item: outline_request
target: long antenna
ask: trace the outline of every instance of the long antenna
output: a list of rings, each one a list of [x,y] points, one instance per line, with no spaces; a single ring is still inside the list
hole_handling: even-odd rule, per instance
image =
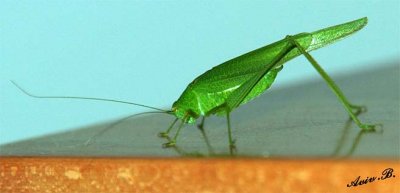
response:
[[[151,112],[146,112],[138,113],[127,116],[115,121],[116,122],[111,123],[110,125],[106,127],[102,130],[89,138],[88,138],[84,144],[86,146],[90,145],[93,139],[94,139],[99,136],[103,135],[103,134],[111,129],[117,125],[128,119],[138,116],[148,114],[163,113],[165,112],[155,111],[149,111]]]
[[[88,100],[92,100],[103,101],[119,103],[132,105],[139,106],[155,110],[161,111],[168,114],[170,114],[173,112],[170,110],[165,110],[154,107],[149,106],[141,104],[131,102],[116,100],[112,99],[108,99],[89,97],[85,97],[67,96],[40,96],[32,94],[28,92],[20,86],[15,82],[11,80],[10,80],[14,85],[24,93],[29,96],[35,98],[60,99],[73,99]]]

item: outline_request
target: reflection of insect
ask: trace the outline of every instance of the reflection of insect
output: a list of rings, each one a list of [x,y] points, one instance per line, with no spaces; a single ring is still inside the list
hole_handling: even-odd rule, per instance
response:
[[[35,96],[28,93],[13,82],[13,83],[28,95],[38,98],[67,98],[80,99],[99,100],[124,103],[150,108],[158,111],[176,116],[176,118],[170,126],[165,132],[160,133],[160,136],[166,137],[180,118],[181,122],[175,135],[168,143],[164,144],[165,147],[174,146],[180,131],[184,123],[194,123],[197,118],[202,117],[200,128],[202,129],[205,117],[215,114],[220,115],[225,115],[227,119],[228,131],[228,138],[231,151],[234,147],[234,140],[232,139],[230,121],[230,112],[242,104],[244,104],[258,96],[270,87],[278,73],[283,67],[284,63],[299,55],[303,54],[322,77],[337,96],[354,122],[363,130],[374,130],[375,125],[369,125],[361,123],[354,112],[363,110],[363,107],[350,104],[339,88],[320,66],[311,56],[308,52],[319,48],[339,40],[363,28],[367,23],[367,18],[362,18],[357,20],[327,28],[310,33],[302,33],[284,38],[284,39],[250,52],[219,65],[206,72],[192,81],[184,91],[177,101],[173,103],[171,110],[163,110],[145,105],[108,99],[77,97]]]

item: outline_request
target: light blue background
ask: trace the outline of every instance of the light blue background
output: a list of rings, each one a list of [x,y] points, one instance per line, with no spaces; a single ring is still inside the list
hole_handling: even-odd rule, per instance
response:
[[[254,49],[281,39],[286,35],[312,31],[367,16],[370,22],[365,28],[352,37],[312,53],[329,74],[349,73],[368,68],[378,69],[382,65],[399,59],[399,27],[400,9],[398,1],[251,1],[189,1],[32,1],[7,1],[1,0],[0,8],[0,144],[61,131],[116,118],[137,112],[145,111],[145,109],[132,106],[99,102],[68,100],[41,100],[28,97],[14,87],[8,80],[15,80],[23,87],[36,94],[53,95],[91,96],[127,100],[159,107],[169,108],[191,80],[208,69],[226,60]],[[294,83],[319,78],[314,69],[301,57],[288,63],[278,78],[273,88],[280,87]]]

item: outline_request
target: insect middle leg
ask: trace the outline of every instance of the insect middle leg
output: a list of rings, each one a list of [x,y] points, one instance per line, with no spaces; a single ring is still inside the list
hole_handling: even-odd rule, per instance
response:
[[[297,41],[290,36],[287,36],[288,41],[292,44],[296,46],[296,47],[307,59],[317,71],[326,82],[333,92],[335,93],[339,100],[341,102],[352,119],[357,125],[359,127],[364,130],[370,131],[374,131],[376,126],[377,125],[367,124],[361,123],[356,114],[357,111],[366,111],[366,108],[362,106],[353,105],[349,102],[340,89],[335,83],[329,76],[316,61]],[[355,110],[355,112],[352,111]]]
[[[208,114],[213,114],[217,112],[222,111],[226,112],[227,119],[228,135],[228,141],[229,145],[230,153],[232,156],[235,152],[236,148],[235,144],[235,140],[233,140],[232,135],[231,129],[230,118],[231,109],[228,104],[227,102],[226,102],[222,104],[209,111]]]
[[[203,116],[200,124],[197,125],[197,126],[200,130],[204,130],[204,128],[205,116]]]
[[[231,129],[230,118],[230,111],[227,111],[227,121],[228,131],[228,135],[229,147],[230,153],[232,156],[234,152],[236,149],[235,142],[236,141],[232,139]]]
[[[200,131],[207,146],[208,151],[212,156],[214,153],[214,152],[212,148],[209,140],[204,129],[205,117],[204,115],[201,120],[200,124],[197,125],[197,126]]]

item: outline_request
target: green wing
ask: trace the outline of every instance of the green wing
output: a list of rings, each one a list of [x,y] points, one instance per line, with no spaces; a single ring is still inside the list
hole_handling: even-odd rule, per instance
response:
[[[225,62],[205,72],[193,81],[197,84],[208,84],[211,82],[216,82],[219,80],[241,78],[239,77],[249,75],[248,78],[257,73],[273,60],[286,45],[287,41],[284,39],[260,48]],[[310,33],[303,33],[292,36],[292,37],[303,46],[308,52],[330,44],[335,42],[363,28],[367,23],[367,18],[362,18],[357,20],[323,29]],[[280,65],[300,55],[299,51],[295,50],[289,53],[284,59],[280,61]],[[238,85],[235,82],[232,86],[228,84],[227,87],[234,87]]]
[[[261,91],[252,91],[260,80],[270,81],[271,85],[273,80],[283,64],[288,61],[301,54],[296,48],[287,53],[284,57],[277,62],[276,65],[270,66],[280,53],[285,49],[288,44],[287,40],[283,39],[240,56],[223,63],[211,69],[198,77],[186,88],[195,95],[201,111],[205,112],[226,102],[231,110],[232,109],[243,103],[248,101],[262,93],[269,85],[262,87]],[[341,39],[363,28],[367,23],[367,18],[361,18],[361,19],[316,31],[311,33],[302,33],[292,36],[306,51],[311,51],[332,43]],[[246,96],[246,94],[252,93],[251,96]]]
[[[232,110],[241,104],[249,94],[251,92],[267,73],[271,71],[279,62],[281,60],[293,49],[293,46],[288,43],[286,45],[275,58],[260,71],[255,75],[249,79],[231,93],[229,97],[226,99],[226,103],[225,103],[228,108],[227,110],[230,111]],[[257,94],[257,95],[261,94],[264,90],[256,90]],[[270,85],[273,83],[271,82],[268,84]]]
[[[258,73],[245,82],[239,87],[232,92],[230,96],[226,100],[226,104],[229,111],[235,108],[241,104],[246,98],[249,94],[269,71],[275,67],[282,59],[285,62],[284,58],[287,54],[294,57],[301,53],[294,47],[288,44],[279,54]],[[358,20],[344,24],[323,29],[312,33],[312,41],[307,46],[307,43],[303,41],[299,42],[302,47],[306,50],[310,51],[324,46],[340,39],[362,28],[367,22],[367,18],[362,19]],[[299,38],[295,38],[293,39],[303,40]],[[293,51],[291,54],[291,50]]]

